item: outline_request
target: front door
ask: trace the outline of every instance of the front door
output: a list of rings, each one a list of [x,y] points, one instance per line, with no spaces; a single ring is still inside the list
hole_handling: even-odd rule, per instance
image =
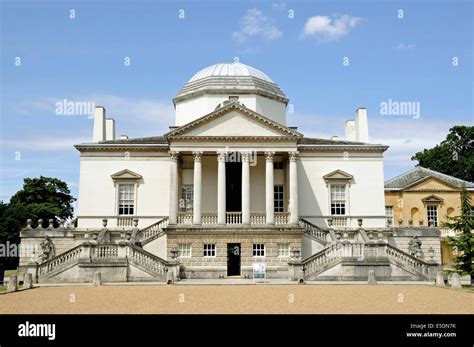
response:
[[[241,204],[242,188],[242,162],[227,162],[226,165],[226,212],[241,212],[242,210]]]
[[[227,246],[227,276],[240,276],[241,258],[241,244],[239,243],[228,243]]]

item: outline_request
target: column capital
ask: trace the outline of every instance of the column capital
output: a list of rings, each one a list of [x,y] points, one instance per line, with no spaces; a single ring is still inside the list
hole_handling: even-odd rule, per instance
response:
[[[289,161],[296,161],[297,158],[299,153],[298,151],[290,151],[292,152],[288,152],[289,157]]]
[[[265,152],[265,160],[268,162],[273,162],[274,157],[275,153],[276,152],[269,151],[271,152]]]
[[[240,152],[241,160],[243,162],[250,162],[250,152]]]
[[[215,152],[217,153],[217,158],[218,162],[226,162],[227,160],[228,152],[226,151],[219,151]]]
[[[194,161],[201,161],[203,152],[201,151],[193,151]]]
[[[179,156],[179,152],[177,151],[169,151],[170,159],[170,160],[175,161],[177,161]]]

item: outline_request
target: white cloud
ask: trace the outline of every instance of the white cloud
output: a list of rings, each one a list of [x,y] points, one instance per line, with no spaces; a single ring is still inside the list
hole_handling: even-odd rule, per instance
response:
[[[261,11],[255,8],[247,10],[245,15],[240,21],[240,31],[234,32],[232,34],[233,39],[240,43],[245,43],[249,38],[260,37],[266,40],[274,40],[279,38],[282,36],[282,32],[275,26],[270,18],[265,16]]]
[[[57,137],[49,136],[38,136],[36,137],[28,137],[20,140],[10,139],[1,139],[0,142],[1,147],[20,152],[20,156],[22,151],[45,151],[49,152],[64,151],[69,151],[74,149],[72,145],[84,142],[90,142],[91,140],[87,137],[55,136]]]
[[[272,3],[272,10],[278,11],[282,11],[286,9],[287,8],[287,4],[284,2],[282,1],[278,3]]]
[[[403,43],[400,43],[396,46],[394,47],[399,50],[403,50],[415,48],[415,44],[408,44],[401,42]]]
[[[362,18],[348,15],[344,15],[335,17],[323,16],[314,16],[309,18],[306,22],[301,36],[304,38],[315,38],[321,41],[335,41],[345,36],[354,28],[362,22]]]

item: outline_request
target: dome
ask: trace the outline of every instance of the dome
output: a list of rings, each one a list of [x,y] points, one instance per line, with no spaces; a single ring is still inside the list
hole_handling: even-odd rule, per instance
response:
[[[209,77],[225,77],[248,76],[254,77],[268,82],[273,83],[269,76],[257,69],[247,65],[240,63],[222,63],[220,64],[215,64],[207,67],[197,72],[188,82],[188,83],[192,82]]]
[[[259,95],[282,103],[287,104],[288,100],[285,95],[275,82],[265,73],[253,67],[240,63],[235,62],[233,63],[222,63],[209,66],[198,71],[181,89],[173,100],[175,105],[180,102],[200,97],[204,95]]]

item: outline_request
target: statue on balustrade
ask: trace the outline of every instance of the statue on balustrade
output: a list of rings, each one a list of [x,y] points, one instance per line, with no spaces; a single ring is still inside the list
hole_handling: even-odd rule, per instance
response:
[[[41,242],[42,255],[41,253],[41,261],[44,262],[54,257],[55,255],[55,251],[53,242],[49,236],[45,236],[47,237]]]
[[[419,257],[421,252],[421,247],[422,243],[421,240],[419,240],[417,236],[415,236],[409,241],[408,248],[410,255],[414,256]]]

